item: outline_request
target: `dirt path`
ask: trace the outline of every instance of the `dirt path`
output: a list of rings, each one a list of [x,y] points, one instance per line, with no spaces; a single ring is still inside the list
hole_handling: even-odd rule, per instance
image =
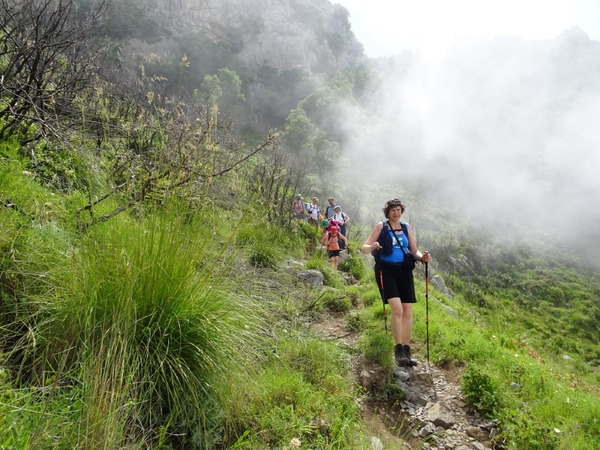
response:
[[[457,367],[438,367],[421,360],[416,368],[396,368],[391,378],[377,366],[366,364],[360,354],[353,352],[353,370],[357,380],[366,393],[361,405],[364,422],[372,436],[372,448],[377,450],[392,449],[420,449],[425,448],[433,450],[449,449],[460,450],[471,450],[502,449],[497,443],[494,447],[492,441],[497,431],[494,424],[481,418],[466,405],[459,382],[462,371]],[[360,333],[348,331],[343,317],[329,316],[312,326],[314,332],[326,339],[340,342],[354,350]],[[390,386],[403,392],[407,397],[402,400],[402,394],[389,395]],[[414,356],[418,357],[424,353],[419,351],[419,346],[414,346]]]

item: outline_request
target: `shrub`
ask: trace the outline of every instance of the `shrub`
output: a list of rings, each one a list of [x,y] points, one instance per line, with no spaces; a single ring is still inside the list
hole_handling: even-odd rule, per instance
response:
[[[361,299],[363,303],[367,308],[373,305],[381,302],[381,295],[377,286],[375,283],[369,284],[367,289],[361,291]]]
[[[367,266],[363,257],[355,256],[349,251],[349,258],[344,260],[340,262],[339,266],[342,271],[349,272],[357,280],[362,281],[366,279],[371,271]]]
[[[226,268],[217,270],[218,255],[210,230],[200,224],[183,224],[177,219],[178,214],[166,214],[148,221],[128,222],[124,215],[94,228],[71,258],[71,265],[54,277],[58,284],[50,297],[44,298],[44,320],[35,329],[39,345],[27,349],[35,374],[28,376],[42,383],[54,367],[64,367],[64,373],[81,380],[82,388],[75,401],[80,407],[83,426],[78,430],[92,447],[119,447],[126,435],[143,439],[138,433],[158,435],[161,429],[189,447],[202,443],[211,446],[218,437],[218,429],[221,425],[220,391],[228,382],[228,374],[243,365],[244,357],[236,352],[252,340],[252,319],[246,297],[235,298],[235,309],[230,306],[232,293],[221,288],[226,282]],[[199,263],[213,260],[214,264]],[[120,429],[121,437],[113,432]]]
[[[470,366],[462,377],[461,383],[467,403],[472,406],[483,415],[491,418],[495,417],[502,405],[501,398],[497,383],[491,376],[487,374],[481,369],[475,366]]]
[[[506,425],[504,433],[518,448],[536,450],[552,450],[558,448],[558,436],[551,425],[531,415],[531,411],[521,412],[505,417],[503,421]]]
[[[332,312],[337,313],[346,313],[352,309],[352,303],[350,298],[344,295],[332,295],[324,300],[323,304],[326,309]]]

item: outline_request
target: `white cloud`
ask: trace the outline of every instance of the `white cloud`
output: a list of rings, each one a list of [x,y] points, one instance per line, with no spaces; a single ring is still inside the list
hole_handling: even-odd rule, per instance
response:
[[[373,57],[391,55],[408,48],[417,49],[430,53],[439,53],[454,39],[464,37],[491,37],[495,35],[519,36],[528,39],[550,39],[573,26],[580,26],[593,39],[600,39],[600,3],[592,0],[424,0],[417,1],[409,0],[332,0],[345,6],[351,14],[350,21],[359,41],[364,44],[366,55]]]

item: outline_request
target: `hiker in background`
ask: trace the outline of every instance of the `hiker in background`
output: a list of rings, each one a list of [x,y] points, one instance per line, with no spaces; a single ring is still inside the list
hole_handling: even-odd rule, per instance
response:
[[[340,229],[340,233],[347,238],[347,228],[346,226],[350,219],[346,214],[342,212],[340,205],[334,205],[334,214],[330,217],[337,222]],[[345,249],[345,242],[342,241],[340,244],[340,249],[343,250]]]
[[[412,330],[412,304],[416,302],[412,269],[405,268],[403,262],[410,257],[405,251],[407,248],[417,261],[428,263],[432,260],[428,252],[420,253],[412,229],[407,222],[404,227],[408,233],[404,233],[401,217],[406,207],[398,198],[388,200],[383,209],[384,215],[388,220],[377,224],[360,250],[364,254],[381,249],[383,240],[387,236],[383,236],[382,231],[389,233],[391,251],[389,255],[381,254],[379,266],[376,270],[376,278],[384,303],[389,303],[391,310],[391,329],[395,345],[394,351],[397,366],[414,366],[417,362],[411,357],[410,345]]]
[[[308,221],[312,226],[318,227],[320,223],[320,210],[318,206],[318,200],[317,196],[312,198],[312,203],[307,206],[306,210],[308,214]]]
[[[303,198],[301,195],[296,195],[294,202],[292,204],[292,211],[295,219],[306,221],[306,211]]]
[[[321,224],[323,228],[322,235],[323,236],[326,232],[330,231],[329,230],[330,225],[328,220],[327,219],[323,219]]]
[[[321,239],[322,242],[326,234],[331,231],[331,228],[335,226],[339,228],[339,225],[337,221],[333,219],[329,220],[325,219],[322,222],[323,229]]]
[[[334,212],[335,203],[334,199],[335,198],[332,197],[328,198],[328,205],[325,209],[324,216],[325,214],[325,219],[329,219],[334,215],[335,211]]]
[[[340,241],[347,243],[346,237],[339,233],[339,227],[335,226],[330,226],[329,231],[323,234],[322,245],[325,246],[328,252],[328,256],[333,267],[333,268],[337,270],[339,262],[340,248]]]

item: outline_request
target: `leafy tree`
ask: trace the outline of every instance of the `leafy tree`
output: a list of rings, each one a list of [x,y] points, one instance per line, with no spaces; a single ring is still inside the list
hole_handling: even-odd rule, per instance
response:
[[[242,83],[237,73],[227,68],[223,68],[218,71],[218,75],[206,75],[200,90],[195,90],[194,95],[197,98],[202,94],[208,101],[212,108],[224,109],[230,116],[241,118],[242,110],[241,111],[242,103],[246,99],[242,91]]]
[[[231,122],[220,124],[215,108],[207,96],[203,105],[198,105],[198,98],[160,105],[164,102],[150,91],[147,95],[147,105],[137,105],[131,100],[122,100],[121,114],[129,110],[129,116],[116,116],[121,119],[110,126],[114,134],[111,144],[103,146],[105,156],[110,162],[108,177],[109,188],[103,192],[89,191],[89,202],[76,212],[80,228],[87,228],[97,223],[106,221],[129,208],[149,202],[161,203],[172,194],[179,194],[186,198],[199,196],[214,182],[245,163],[262,151],[278,145],[278,134],[271,132],[256,146],[249,148],[238,142]],[[218,79],[209,76],[207,87],[217,89]]]

